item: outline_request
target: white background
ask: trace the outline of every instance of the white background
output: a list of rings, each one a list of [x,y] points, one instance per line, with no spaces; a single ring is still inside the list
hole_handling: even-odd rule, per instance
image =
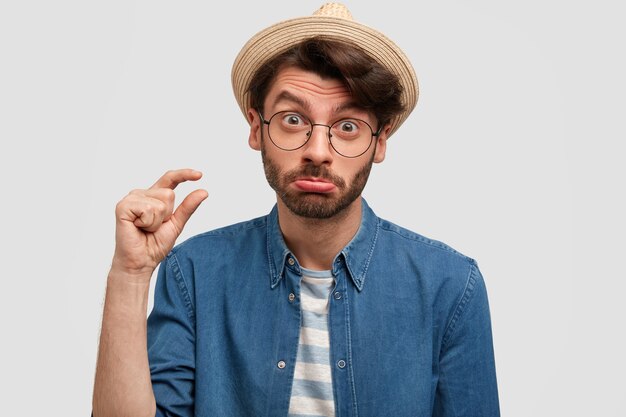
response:
[[[622,2],[552,0],[402,2],[347,1],[355,18],[384,32],[406,51],[417,71],[422,93],[415,112],[389,143],[387,160],[375,168],[364,195],[379,215],[418,232],[443,241],[479,261],[490,294],[502,414],[508,416],[625,416],[624,262],[625,248],[624,162],[626,73]],[[267,213],[275,199],[264,179],[259,154],[247,148],[247,127],[230,90],[230,67],[242,44],[257,31],[282,19],[312,14],[321,1],[221,2],[218,8],[207,1],[24,1],[4,1],[0,6],[0,154],[2,244],[0,305],[2,414],[14,416],[89,416],[105,283],[114,243],[114,206],[130,189],[148,186],[168,168],[193,167],[206,173],[201,184],[211,195],[188,224],[183,237]]]

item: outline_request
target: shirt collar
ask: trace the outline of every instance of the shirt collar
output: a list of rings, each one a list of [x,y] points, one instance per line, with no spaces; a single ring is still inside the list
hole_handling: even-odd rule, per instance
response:
[[[333,274],[336,275],[344,262],[348,273],[359,292],[362,290],[377,240],[379,231],[379,220],[367,203],[362,198],[362,213],[360,227],[351,241],[338,253],[333,261]],[[269,264],[271,288],[275,288],[283,276],[288,261],[293,255],[286,245],[279,227],[277,206],[275,205],[267,217],[267,245]]]

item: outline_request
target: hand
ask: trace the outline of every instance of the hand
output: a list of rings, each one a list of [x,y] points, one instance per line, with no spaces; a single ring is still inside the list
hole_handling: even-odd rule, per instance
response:
[[[182,182],[199,180],[202,176],[201,172],[189,169],[184,169],[166,172],[153,186],[148,189],[133,190],[116,205],[116,247],[111,270],[130,276],[136,277],[138,281],[144,283],[149,282],[152,272],[171,250],[187,221],[201,203],[209,196],[205,190],[195,190],[186,197],[174,212],[175,194],[173,190]]]

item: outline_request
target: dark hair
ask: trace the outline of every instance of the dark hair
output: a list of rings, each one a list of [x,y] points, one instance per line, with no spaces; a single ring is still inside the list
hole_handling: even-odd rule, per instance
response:
[[[357,46],[350,44],[315,36],[296,45],[275,57],[259,68],[253,77],[248,88],[251,106],[262,111],[265,98],[277,74],[282,68],[292,66],[317,73],[324,78],[333,78],[344,82],[358,106],[373,113],[381,126],[387,123],[395,116],[404,110],[404,105],[401,100],[402,87],[398,77]]]

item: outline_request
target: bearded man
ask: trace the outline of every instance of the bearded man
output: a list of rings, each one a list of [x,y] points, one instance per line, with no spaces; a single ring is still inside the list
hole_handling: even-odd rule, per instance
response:
[[[233,65],[233,87],[238,103],[250,126],[249,146],[261,153],[267,181],[277,194],[276,207],[266,216],[201,234],[175,247],[174,243],[190,216],[208,195],[203,189],[194,191],[175,209],[173,191],[180,182],[200,180],[202,173],[188,169],[167,172],[149,189],[133,191],[117,205],[116,248],[108,281],[93,401],[95,417],[122,416],[499,416],[499,409],[488,303],[484,282],[475,261],[444,245],[377,217],[361,196],[373,163],[384,161],[388,141],[416,105],[418,89],[414,70],[405,55],[393,42],[375,30],[355,22],[343,5],[327,4],[311,17],[294,19],[274,25],[254,36],[243,48]],[[153,310],[146,321],[150,276],[160,263]]]

